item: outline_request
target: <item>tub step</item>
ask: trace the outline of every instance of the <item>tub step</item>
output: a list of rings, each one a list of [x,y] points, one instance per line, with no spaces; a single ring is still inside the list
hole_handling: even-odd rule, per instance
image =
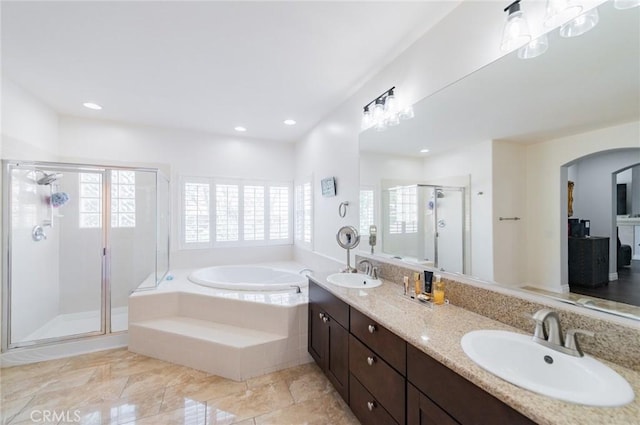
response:
[[[275,359],[285,362],[292,348],[288,346],[286,336],[226,324],[222,324],[184,316],[171,316],[156,319],[129,323],[129,350],[152,357],[198,369],[227,378],[239,381],[264,374]]]

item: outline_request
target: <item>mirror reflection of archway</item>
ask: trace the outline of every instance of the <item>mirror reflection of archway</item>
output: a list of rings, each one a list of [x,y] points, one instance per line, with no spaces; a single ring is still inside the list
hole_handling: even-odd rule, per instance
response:
[[[567,248],[562,262],[566,265],[570,292],[640,306],[640,148],[627,148],[602,151],[578,158],[565,165],[562,184],[566,187],[573,181],[573,213],[567,224]],[[563,204],[568,206],[568,189]]]

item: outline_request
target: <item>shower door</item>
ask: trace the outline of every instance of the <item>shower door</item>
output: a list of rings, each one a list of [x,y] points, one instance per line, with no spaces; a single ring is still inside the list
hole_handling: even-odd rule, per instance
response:
[[[9,302],[5,318],[10,317],[8,330],[8,347],[20,347],[85,335],[98,335],[105,332],[104,319],[104,222],[106,218],[101,214],[105,200],[104,186],[105,170],[92,168],[81,170],[74,167],[7,164],[9,176],[5,193],[8,208],[5,227],[8,231],[7,272],[11,285],[4,290]]]
[[[435,244],[437,267],[444,271],[462,273],[464,272],[464,223],[465,217],[464,188],[455,188],[439,187],[434,189],[436,202],[434,215],[435,223]]]

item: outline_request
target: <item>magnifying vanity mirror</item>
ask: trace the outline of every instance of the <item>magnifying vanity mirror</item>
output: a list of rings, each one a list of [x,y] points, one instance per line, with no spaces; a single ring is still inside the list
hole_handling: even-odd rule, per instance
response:
[[[352,226],[344,226],[339,229],[336,235],[337,242],[340,247],[346,249],[347,253],[347,268],[342,272],[350,273],[358,271],[351,266],[350,259],[350,250],[356,248],[359,244],[360,240],[360,236],[356,228]]]
[[[620,300],[606,291],[587,302],[581,289],[572,285],[568,278],[567,183],[574,180],[574,217],[591,220],[591,235],[609,238],[608,278],[612,283],[625,273],[640,280],[640,218],[634,235],[631,231],[632,265],[617,269],[618,234],[624,237],[620,224],[640,213],[640,182],[628,183],[627,203],[637,209],[626,212],[629,217],[615,216],[616,176],[623,171],[640,181],[640,9],[616,10],[611,1],[599,5],[600,22],[592,31],[575,38],[561,38],[557,29],[548,34],[549,50],[542,56],[522,61],[515,51],[414,104],[415,118],[380,132],[370,128],[360,134],[361,232],[364,238],[370,225],[377,225],[378,255],[472,276],[490,284],[525,290],[596,310],[640,318],[640,293]],[[444,248],[433,235],[451,229],[454,223],[459,228]],[[604,161],[591,168],[606,169],[596,176],[587,176],[586,162],[600,158]],[[445,217],[443,204],[458,196],[453,218]],[[416,197],[402,195],[416,190]]]

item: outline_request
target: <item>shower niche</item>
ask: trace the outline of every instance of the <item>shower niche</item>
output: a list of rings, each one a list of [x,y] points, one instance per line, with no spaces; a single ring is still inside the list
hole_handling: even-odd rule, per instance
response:
[[[3,290],[2,351],[125,332],[128,324],[128,297],[133,290],[155,287],[169,270],[169,181],[159,169],[110,167],[85,164],[3,161]]]

